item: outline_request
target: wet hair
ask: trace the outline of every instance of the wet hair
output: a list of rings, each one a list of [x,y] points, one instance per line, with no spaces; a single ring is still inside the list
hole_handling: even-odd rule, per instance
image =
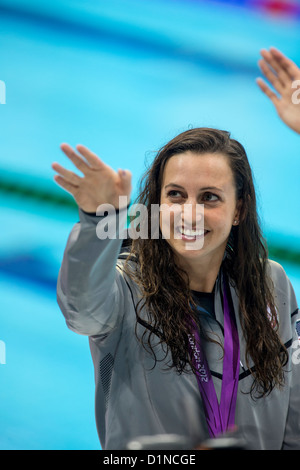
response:
[[[246,343],[246,364],[253,376],[253,383],[250,392],[252,396],[261,397],[270,393],[274,387],[284,385],[284,366],[287,361],[288,354],[277,333],[278,324],[271,280],[268,274],[268,254],[266,241],[263,236],[257,211],[257,204],[252,172],[244,147],[237,141],[232,139],[228,131],[209,128],[194,128],[179,134],[158,151],[152,163],[141,179],[137,202],[146,206],[148,211],[149,235],[147,239],[139,238],[132,241],[132,253],[139,257],[138,269],[133,273],[131,269],[125,268],[140,286],[142,297],[137,310],[138,320],[143,309],[143,320],[146,312],[148,322],[153,329],[145,329],[140,339],[156,358],[153,340],[155,335],[157,344],[157,331],[161,332],[160,336],[166,355],[171,352],[170,367],[174,367],[179,373],[193,367],[188,352],[188,342],[189,326],[186,320],[188,314],[196,320],[193,298],[189,285],[188,274],[176,264],[174,253],[170,245],[160,234],[159,239],[150,239],[151,204],[160,204],[161,190],[164,171],[167,161],[175,155],[193,152],[201,157],[201,153],[220,154],[226,156],[233,175],[236,192],[236,199],[241,201],[239,221],[239,225],[232,227],[221,268],[225,270],[238,295],[240,319]]]

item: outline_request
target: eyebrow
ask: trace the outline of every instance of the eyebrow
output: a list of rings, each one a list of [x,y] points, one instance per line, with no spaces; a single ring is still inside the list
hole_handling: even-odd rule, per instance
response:
[[[212,190],[216,190],[221,192],[225,192],[221,189],[213,186],[208,186],[210,187],[206,187],[200,188],[201,191]],[[174,183],[169,183],[169,184],[165,186],[165,190],[166,189],[170,186],[185,190],[186,189],[182,186],[178,184]]]

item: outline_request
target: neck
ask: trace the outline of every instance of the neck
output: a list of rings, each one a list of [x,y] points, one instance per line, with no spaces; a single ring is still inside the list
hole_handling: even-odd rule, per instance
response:
[[[189,279],[189,285],[190,289],[195,291],[211,293],[213,291],[214,287],[222,262],[223,258],[213,263],[211,261],[206,263],[194,261],[193,259],[181,259],[179,265],[187,272]]]

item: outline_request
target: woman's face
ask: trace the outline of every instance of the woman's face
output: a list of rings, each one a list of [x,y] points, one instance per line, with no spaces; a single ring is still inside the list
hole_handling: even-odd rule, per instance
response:
[[[228,162],[228,157],[221,154],[197,154],[189,151],[172,157],[167,162],[164,170],[161,190],[160,213],[160,228],[162,233],[178,258],[183,260],[204,261],[208,267],[213,263],[221,263],[232,226],[237,225],[239,218],[239,205],[236,199],[236,192],[233,174]]]

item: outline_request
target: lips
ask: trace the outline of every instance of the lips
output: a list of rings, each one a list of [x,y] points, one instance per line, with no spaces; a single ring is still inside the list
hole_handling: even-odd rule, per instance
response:
[[[209,231],[204,229],[205,230],[194,230],[181,227],[178,227],[177,230],[177,234],[178,232],[181,236],[181,238],[188,241],[189,240],[193,241],[199,238],[204,237],[205,237],[208,232],[209,234]]]

